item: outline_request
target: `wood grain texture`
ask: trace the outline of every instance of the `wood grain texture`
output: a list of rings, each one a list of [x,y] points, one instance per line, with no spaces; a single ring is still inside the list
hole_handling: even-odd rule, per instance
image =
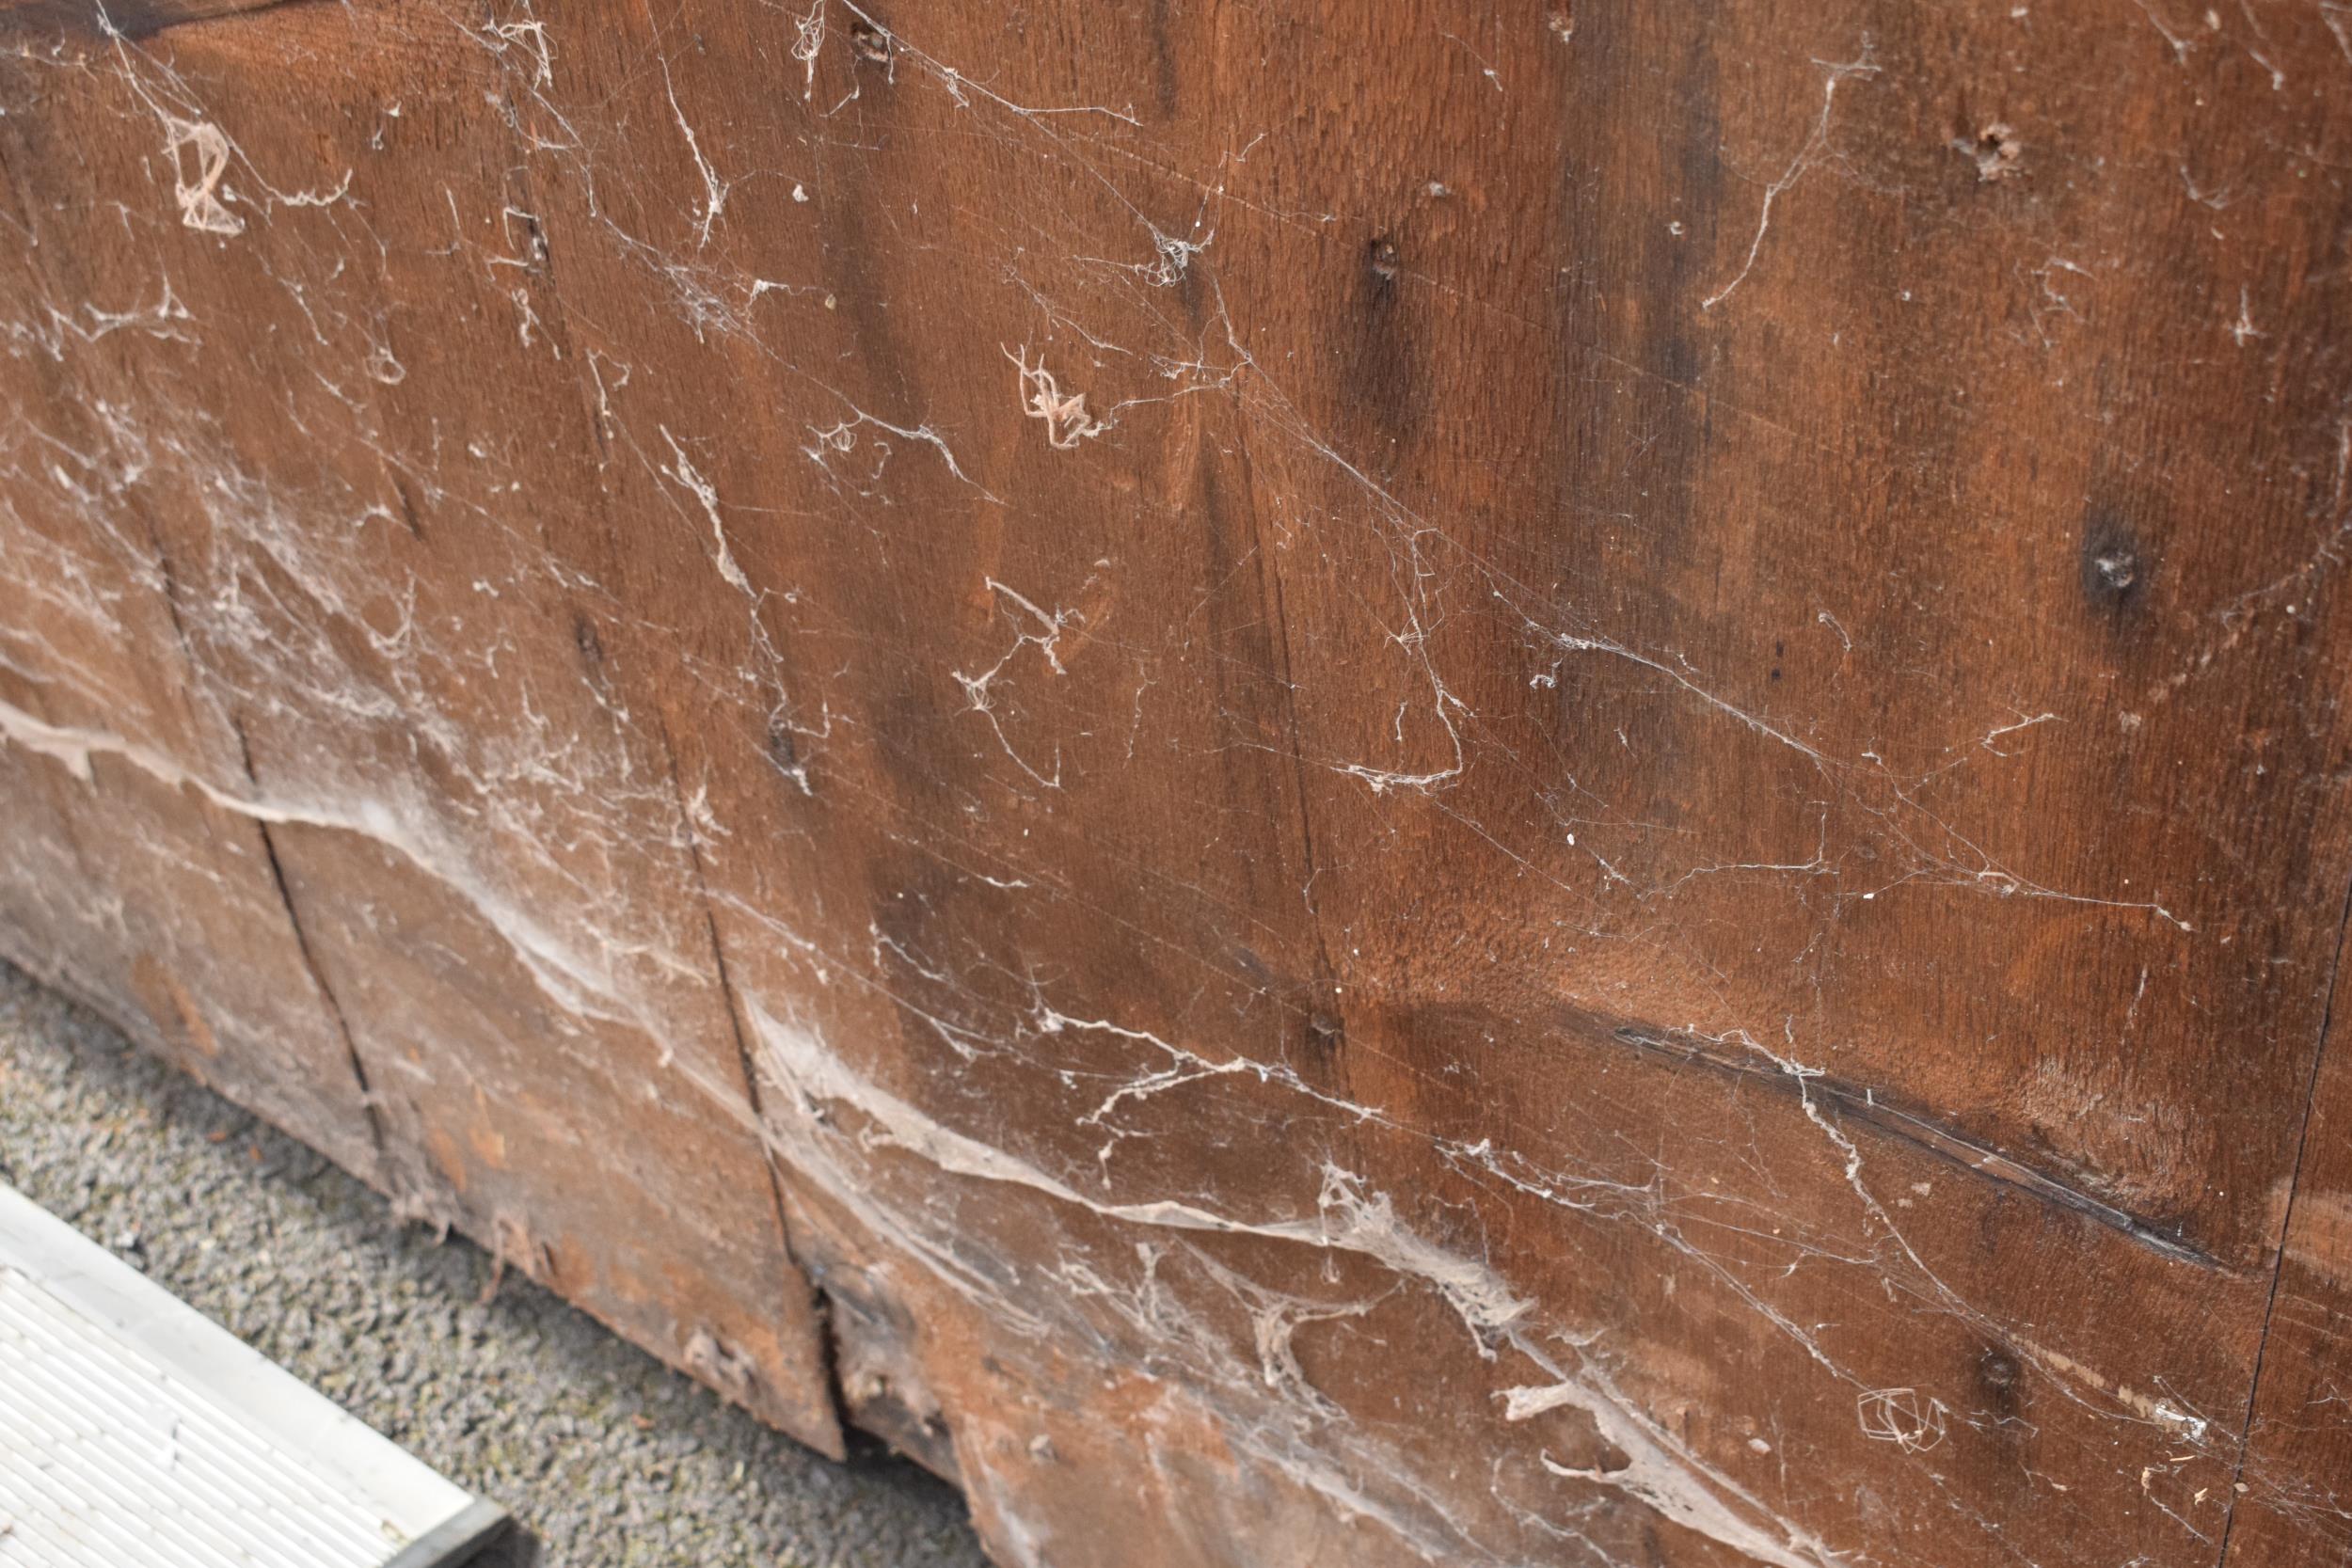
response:
[[[121,1014],[174,976],[262,1104],[331,1150],[356,1100],[272,1085],[362,1080],[375,1178],[820,1447],[842,1413],[958,1478],[1008,1563],[2216,1564],[2340,1557],[2352,1479],[2331,1397],[2347,1353],[2325,1287],[2342,1050],[2321,1059],[2347,886],[2347,198],[2352,40],[2330,7],[1733,5],[902,7],[697,2],[681,9],[298,6],[126,40],[60,37],[7,60],[0,143],[12,192],[0,749],[19,852],[0,939]],[[188,871],[154,900],[137,855]]]
[[[0,0],[0,36],[21,42],[63,35],[80,40],[116,38],[145,40],[171,26],[231,17],[294,2],[297,0]],[[315,5],[323,0],[303,0]]]
[[[2286,1206],[2284,1243],[2275,1274],[2255,1390],[2233,1490],[2236,1497],[2225,1541],[2229,1568],[2258,1562],[2288,1568],[2343,1561],[2352,1549],[2352,1520],[2339,1501],[2352,1474],[2352,1422],[2344,1408],[2352,1390],[2344,1346],[2352,1335],[2352,1066],[2344,1047],[2344,1015],[2332,1012],[2324,1053],[2315,1070],[2296,1171],[2277,1195]]]

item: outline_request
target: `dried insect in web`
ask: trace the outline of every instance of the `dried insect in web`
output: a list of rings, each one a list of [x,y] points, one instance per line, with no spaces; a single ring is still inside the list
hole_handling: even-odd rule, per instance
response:
[[[1080,441],[1099,435],[1111,426],[1090,415],[1086,408],[1086,396],[1083,392],[1062,393],[1054,375],[1040,361],[1034,368],[1027,362],[1025,347],[1019,351],[1004,351],[1007,358],[1016,365],[1019,376],[1018,386],[1025,416],[1045,421],[1049,445],[1057,450],[1073,450]]]

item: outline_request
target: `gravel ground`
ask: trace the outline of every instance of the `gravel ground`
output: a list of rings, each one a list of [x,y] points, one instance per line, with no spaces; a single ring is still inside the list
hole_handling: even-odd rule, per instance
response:
[[[0,963],[0,1177],[452,1478],[510,1508],[527,1530],[483,1560],[529,1568],[980,1568],[985,1562],[953,1490],[905,1463],[871,1453],[840,1466],[808,1451],[663,1367],[528,1281],[508,1275],[485,1305],[491,1260],[473,1245],[394,1222],[382,1199],[315,1154],[137,1051],[108,1025]]]

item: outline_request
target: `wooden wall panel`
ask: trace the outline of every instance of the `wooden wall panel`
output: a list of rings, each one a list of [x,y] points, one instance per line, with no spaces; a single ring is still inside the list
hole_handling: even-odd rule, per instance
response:
[[[264,831],[291,936],[368,1083],[387,1183],[821,1447],[841,1412],[961,1480],[1008,1563],[2201,1564],[2327,1555],[2343,1537],[2343,1445],[2306,1433],[2345,1352],[2303,1261],[2324,1254],[2331,1100],[2319,1056],[2352,867],[2345,805],[2346,194],[2352,46],[2328,7],[1678,5],[1016,7],[698,2],[683,8],[294,5],[123,39],[23,19],[1,124],[23,256],[8,394],[25,429],[103,433],[111,490],[61,503],[28,436],[0,495],[57,520],[7,536],[7,765],[24,794],[8,940],[104,978],[135,959],[60,908],[60,879],[136,892],[129,861],[58,847],[104,808],[60,763],[43,692],[86,660],[103,770],[222,837]],[[145,589],[148,619],[46,627],[55,537]],[[227,973],[249,929],[227,893],[143,916]],[[141,701],[158,651],[185,660],[213,717],[191,732]]]
[[[255,223],[259,260],[213,247],[158,261],[135,228],[106,226],[75,194],[137,173],[153,150],[75,141],[62,115],[29,117],[16,160],[27,231],[59,230],[43,305],[70,284],[85,300],[64,313],[73,384],[58,402],[105,421],[107,477],[151,532],[120,564],[169,578],[185,640],[242,746],[241,778],[181,763],[133,726],[97,750],[263,826],[320,975],[348,1030],[388,1140],[386,1181],[415,1212],[461,1225],[512,1262],[819,1447],[839,1447],[810,1289],[791,1259],[681,835],[680,806],[659,739],[637,736],[596,687],[570,595],[590,585],[534,536],[548,520],[492,512],[482,499],[514,495],[464,406],[490,388],[480,369],[393,347],[400,252],[382,246],[364,267],[345,248],[410,202],[412,222],[443,221],[439,176],[382,189],[362,220],[326,187],[266,194],[289,224]],[[198,90],[173,63],[118,42],[109,105],[178,136],[173,231],[215,243],[248,232],[215,188]],[[321,72],[267,96],[289,128],[345,110],[337,94],[394,107],[364,73]],[[257,38],[233,25],[173,35],[217,44],[250,75]],[[120,323],[87,305],[114,277],[153,303]],[[217,290],[235,347],[212,355],[205,313],[180,299]],[[290,376],[273,347],[357,357]],[[28,89],[41,101],[96,89],[54,68]],[[646,1085],[657,1062],[695,1085],[668,1099]],[[228,913],[196,901],[179,914],[189,933]],[[383,63],[396,73],[424,65],[413,49],[389,49]],[[480,95],[453,94],[453,114],[486,116]],[[437,454],[453,447],[465,472],[445,472]],[[135,657],[154,637],[116,638]]]

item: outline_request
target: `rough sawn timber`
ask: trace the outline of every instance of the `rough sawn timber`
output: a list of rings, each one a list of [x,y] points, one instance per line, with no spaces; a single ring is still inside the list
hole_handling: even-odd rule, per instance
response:
[[[2352,1069],[2328,1022],[2351,878],[2352,13],[2331,3],[1322,5],[285,4],[153,0],[117,15],[49,0],[1,7],[0,949],[227,1092],[819,1449],[862,1425],[958,1479],[1008,1564],[2146,1565],[2337,1564],[2352,1545]]]

